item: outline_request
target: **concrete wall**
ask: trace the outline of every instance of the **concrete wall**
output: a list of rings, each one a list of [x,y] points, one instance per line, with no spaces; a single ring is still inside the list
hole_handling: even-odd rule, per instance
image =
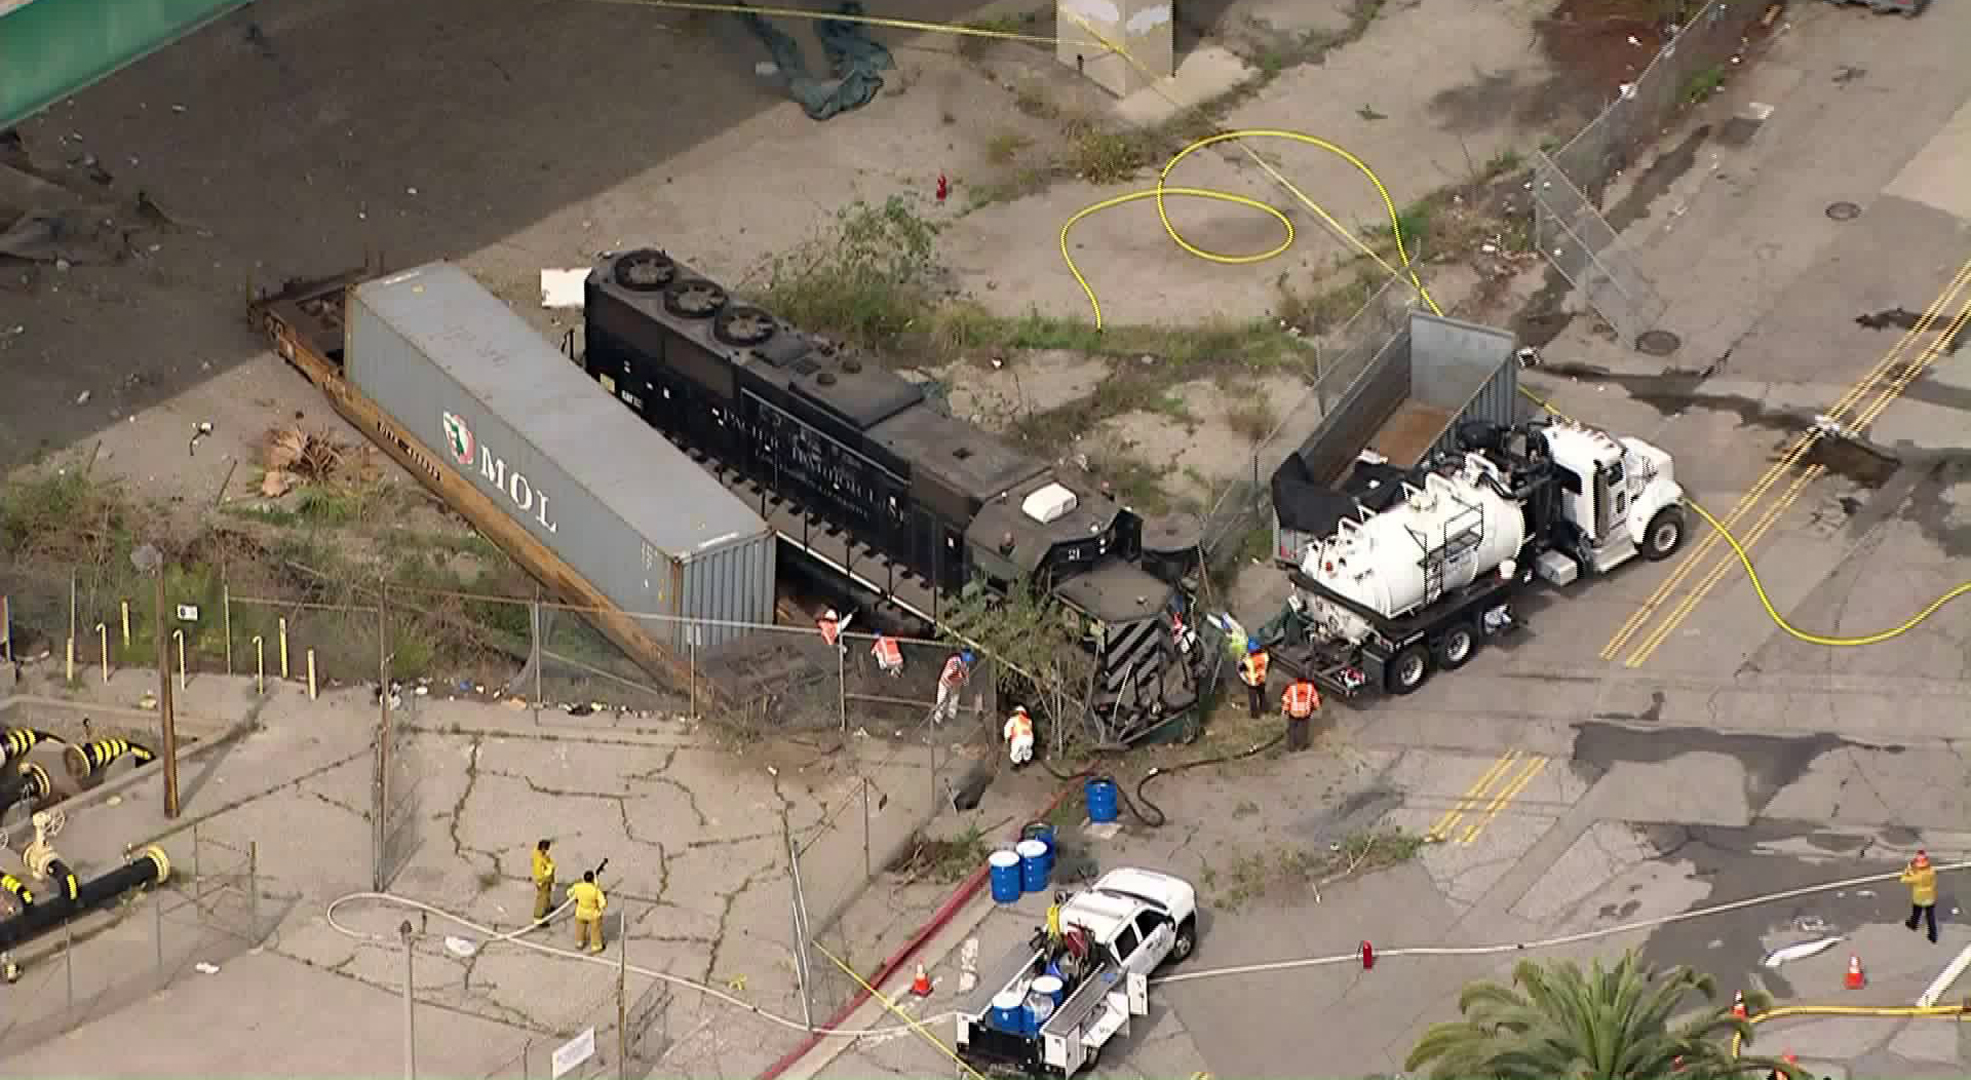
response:
[[[1117,96],[1126,96],[1174,74],[1174,0],[1057,0],[1058,59]],[[1128,58],[1104,46],[1106,42],[1127,51]]]

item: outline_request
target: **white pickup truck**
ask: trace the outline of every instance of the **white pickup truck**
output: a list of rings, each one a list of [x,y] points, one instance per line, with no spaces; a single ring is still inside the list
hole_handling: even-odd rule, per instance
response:
[[[1123,868],[1112,871],[1062,904],[1060,941],[1051,941],[1043,927],[1028,943],[1014,949],[998,967],[982,972],[976,991],[958,1009],[956,1040],[961,1057],[978,1068],[1013,1068],[1032,1074],[1071,1076],[1094,1063],[1104,1045],[1119,1034],[1127,1035],[1129,1017],[1147,1015],[1147,977],[1161,965],[1187,959],[1195,949],[1197,930],[1196,893],[1193,885],[1173,876],[1149,870]]]

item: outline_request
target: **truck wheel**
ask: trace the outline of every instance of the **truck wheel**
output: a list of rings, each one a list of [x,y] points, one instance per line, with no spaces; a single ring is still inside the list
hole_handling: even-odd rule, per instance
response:
[[[1171,963],[1182,963],[1194,953],[1196,941],[1196,923],[1195,917],[1186,919],[1177,927],[1170,959]]]
[[[1668,558],[1680,548],[1686,534],[1686,521],[1682,510],[1677,507],[1665,507],[1652,516],[1645,530],[1640,554],[1652,561],[1658,561]]]
[[[1389,692],[1398,695],[1406,695],[1419,689],[1426,681],[1430,672],[1429,653],[1423,644],[1415,644],[1401,651],[1387,664],[1386,685]]]
[[[1478,651],[1480,638],[1470,623],[1460,623],[1452,626],[1439,638],[1435,652],[1437,665],[1444,670],[1455,670],[1465,665]]]

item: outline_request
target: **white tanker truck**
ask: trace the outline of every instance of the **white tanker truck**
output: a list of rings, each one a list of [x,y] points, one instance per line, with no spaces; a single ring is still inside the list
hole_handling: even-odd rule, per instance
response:
[[[1369,481],[1344,484],[1355,505],[1326,537],[1308,545],[1291,577],[1294,587],[1284,610],[1257,633],[1275,663],[1349,698],[1369,687],[1407,695],[1422,686],[1434,670],[1454,670],[1469,662],[1485,641],[1519,625],[1509,602],[1536,574],[1557,586],[1612,569],[1636,556],[1660,560],[1677,551],[1687,531],[1682,494],[1669,453],[1647,443],[1572,423],[1539,421],[1506,428],[1478,422],[1460,426],[1457,451],[1439,454],[1411,471],[1382,467]]]

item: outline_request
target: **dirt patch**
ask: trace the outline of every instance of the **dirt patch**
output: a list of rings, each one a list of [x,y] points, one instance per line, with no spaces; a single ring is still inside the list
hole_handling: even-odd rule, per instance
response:
[[[1553,64],[1556,75],[1535,99],[1541,104],[1523,103],[1522,108],[1535,107],[1552,111],[1556,120],[1571,116],[1584,124],[1612,100],[1621,85],[1634,82],[1653,59],[1686,6],[1694,10],[1702,5],[1680,0],[1562,0],[1549,17],[1534,23],[1540,48]]]

